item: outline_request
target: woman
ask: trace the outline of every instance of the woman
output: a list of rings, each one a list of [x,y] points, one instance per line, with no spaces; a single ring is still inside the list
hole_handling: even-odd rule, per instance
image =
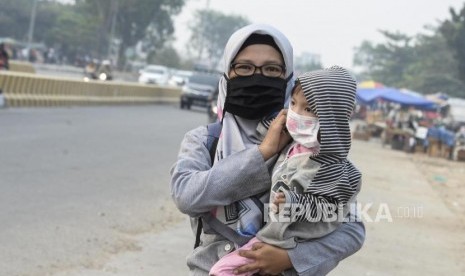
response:
[[[293,83],[293,56],[291,44],[282,33],[268,25],[253,24],[240,29],[231,36],[226,46],[224,54],[224,75],[220,80],[218,104],[218,115],[223,125],[214,160],[211,160],[209,151],[206,147],[208,132],[204,125],[187,133],[182,143],[178,159],[171,170],[172,180],[171,185],[172,197],[181,212],[188,214],[191,218],[193,229],[198,228],[196,218],[205,213],[213,213],[217,219],[245,236],[253,236],[256,226],[256,194],[268,199],[264,193],[269,190],[271,183],[270,171],[275,161],[276,154],[289,142],[289,136],[284,133],[279,138],[266,136],[267,119],[271,117],[288,102]],[[241,252],[241,255],[256,260],[253,263],[239,268],[238,272],[252,271],[258,269],[261,274],[310,275],[324,275],[336,266],[340,260],[356,252],[362,245],[365,233],[363,224],[359,222],[346,223],[333,233],[320,239],[298,244],[295,248],[286,250],[263,243],[259,243],[250,251]],[[191,275],[208,275],[209,270],[217,260],[235,249],[234,244],[211,229],[207,223],[201,237],[201,245],[194,250],[187,260]]]

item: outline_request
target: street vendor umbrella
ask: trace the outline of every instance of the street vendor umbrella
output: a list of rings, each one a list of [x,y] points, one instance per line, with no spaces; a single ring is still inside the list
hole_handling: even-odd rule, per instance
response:
[[[432,94],[424,96],[429,100],[435,102],[438,106],[443,107],[447,105],[448,103],[448,96],[444,94],[440,93],[435,93],[437,94]]]
[[[392,93],[393,89],[394,91],[396,89],[383,87],[381,88],[358,88],[357,91],[356,98],[359,103],[364,104],[369,104],[367,105],[374,103],[377,99],[381,99],[384,94]]]
[[[428,110],[433,110],[437,107],[436,103],[425,98],[424,97],[415,95],[411,93],[406,93],[394,88],[388,88],[361,88],[357,89],[357,100],[364,104],[370,104],[376,100],[381,99],[386,101],[400,104],[401,106],[412,107],[419,109]]]

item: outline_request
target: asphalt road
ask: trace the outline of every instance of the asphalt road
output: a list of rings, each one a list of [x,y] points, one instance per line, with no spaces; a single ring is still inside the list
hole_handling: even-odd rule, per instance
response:
[[[142,106],[54,108],[50,109],[0,109],[0,275],[49,275],[77,267],[97,268],[107,261],[109,255],[124,251],[138,250],[138,245],[130,241],[132,236],[166,229],[168,223],[180,223],[171,217],[172,204],[169,197],[169,169],[175,160],[181,139],[186,131],[207,122],[206,113],[201,110],[180,110],[177,106],[161,105]]]
[[[185,215],[180,214],[173,205],[169,195],[169,170],[176,157],[180,142],[185,132],[207,121],[205,112],[199,109],[188,111],[165,105],[146,105],[148,106],[8,109],[0,110],[0,276],[32,275],[75,276],[105,276],[186,275],[185,257],[192,249],[194,239]],[[362,190],[358,197],[358,202],[369,207],[365,212],[371,219],[365,223],[367,233],[364,246],[358,253],[343,261],[330,275],[465,275],[464,261],[465,229],[462,208],[464,170],[462,164],[421,155],[413,155],[383,147],[375,140],[369,142],[353,140],[350,158],[363,173]],[[384,208],[389,208],[390,219],[375,219]],[[435,179],[439,176],[449,180],[438,183]]]

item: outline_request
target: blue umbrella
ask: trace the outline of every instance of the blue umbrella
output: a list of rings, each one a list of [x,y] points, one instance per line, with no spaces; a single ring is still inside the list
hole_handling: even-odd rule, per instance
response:
[[[357,89],[357,99],[360,103],[365,104],[370,104],[378,99],[382,99],[386,101],[397,103],[403,106],[414,107],[419,109],[434,110],[436,107],[436,103],[425,98],[420,96],[417,96],[411,93],[405,93],[397,89],[393,88],[386,88],[361,88]]]

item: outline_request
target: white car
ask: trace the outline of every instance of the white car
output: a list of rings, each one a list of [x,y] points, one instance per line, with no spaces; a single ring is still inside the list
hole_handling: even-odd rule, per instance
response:
[[[139,71],[140,75],[138,81],[140,83],[149,84],[153,84],[166,85],[170,79],[170,75],[169,70],[167,67],[159,65],[150,65]]]
[[[189,77],[193,75],[193,73],[192,71],[180,70],[175,70],[172,74],[170,80],[169,79],[169,84],[173,86],[183,86],[187,81]]]

